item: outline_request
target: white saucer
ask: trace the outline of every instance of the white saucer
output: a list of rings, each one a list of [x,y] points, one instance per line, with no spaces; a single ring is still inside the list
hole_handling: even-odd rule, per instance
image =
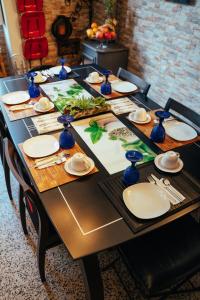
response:
[[[98,80],[99,81],[95,81],[91,80],[88,76],[85,80],[87,80],[85,81],[91,84],[98,84],[103,82],[104,79],[101,75]]]
[[[132,112],[131,112],[128,117],[128,119],[132,122],[139,124],[146,124],[150,122],[151,121],[151,117],[147,112],[147,117],[145,121],[143,121],[135,120],[134,118],[130,118],[130,114],[134,113]]]
[[[161,162],[162,156],[163,158],[164,152],[163,154],[157,155],[154,160],[154,162],[157,168],[161,170],[162,171],[170,173],[175,173],[180,172],[183,167],[183,165],[184,165],[182,160],[179,157],[178,162],[178,167],[177,167],[174,169],[167,169],[166,167],[162,166],[160,162]]]
[[[36,102],[33,107],[34,110],[38,112],[44,112],[42,113],[47,112],[53,109],[54,107],[54,105],[51,101],[50,103],[50,107],[46,110],[40,108],[39,106],[39,102]]]
[[[88,162],[89,162],[90,166],[87,170],[80,172],[74,171],[76,170],[71,169],[70,165],[71,161],[71,158],[67,160],[64,166],[65,171],[70,174],[73,175],[79,176],[83,176],[91,172],[95,166],[94,162],[91,158],[87,157],[86,158]]]

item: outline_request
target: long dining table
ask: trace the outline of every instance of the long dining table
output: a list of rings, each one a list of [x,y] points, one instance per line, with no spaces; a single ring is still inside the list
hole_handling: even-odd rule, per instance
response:
[[[10,121],[2,102],[1,107],[3,114],[10,136],[31,179],[37,193],[49,217],[61,239],[68,250],[72,258],[80,261],[81,266],[84,277],[87,299],[97,300],[104,299],[104,292],[98,258],[98,253],[102,251],[116,246],[122,243],[146,234],[151,231],[155,230],[168,223],[187,214],[192,212],[200,207],[200,193],[198,198],[182,209],[174,212],[158,220],[151,225],[137,232],[133,232],[127,223],[120,211],[110,200],[98,184],[106,178],[112,179],[113,175],[109,175],[104,167],[84,141],[72,127],[71,130],[76,141],[89,157],[93,159],[100,172],[91,175],[83,177],[77,180],[40,193],[26,165],[23,157],[18,145],[33,136],[38,134],[30,130],[24,119],[14,121]],[[200,175],[197,165],[197,161],[200,161],[200,141],[177,148],[184,162],[184,170],[193,178],[197,181],[200,181]],[[19,90],[27,90],[28,83],[24,75],[20,76],[11,76],[0,80],[0,95]],[[99,95],[96,91],[89,86],[84,80],[93,69],[101,71],[100,67],[96,65],[85,65],[72,68],[80,76],[74,79],[87,90],[94,97]],[[126,119],[127,114],[124,114],[116,116],[147,145],[157,154],[163,152],[134,125]],[[159,109],[159,105],[141,93],[138,92],[129,98],[139,106],[149,110]],[[142,168],[144,174],[149,165],[154,169],[154,163],[152,161],[137,168]]]

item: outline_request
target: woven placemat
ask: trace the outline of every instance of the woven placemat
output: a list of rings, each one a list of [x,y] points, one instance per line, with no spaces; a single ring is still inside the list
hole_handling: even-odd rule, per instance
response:
[[[170,215],[171,215],[190,205],[193,202],[197,201],[200,196],[200,184],[194,179],[185,171],[173,177],[167,176],[164,178],[168,178],[173,186],[179,190],[186,198],[184,201],[176,205],[171,205],[170,209],[167,213],[160,217],[153,219],[147,220],[139,219],[132,214],[127,208],[124,204],[122,194],[125,188],[126,188],[122,181],[122,173],[108,178],[101,182],[99,182],[99,185],[115,207],[129,226],[132,231],[136,233],[154,224]],[[163,177],[155,170],[153,165],[151,164],[149,165],[144,165],[139,168],[140,172],[140,182],[148,182],[146,178],[152,173],[156,175],[159,178]]]

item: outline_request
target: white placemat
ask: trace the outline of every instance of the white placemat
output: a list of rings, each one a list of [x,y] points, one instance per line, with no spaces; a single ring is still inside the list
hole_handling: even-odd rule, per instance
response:
[[[111,105],[111,110],[117,115],[119,115],[125,113],[131,112],[138,108],[138,106],[127,97],[123,97],[123,98],[116,99],[107,101],[105,102]]]
[[[60,112],[53,112],[55,113],[51,113],[43,115],[36,117],[31,118],[32,121],[39,134],[43,134],[45,133],[54,131],[59,130],[63,128],[63,124],[59,123],[57,120],[58,117],[62,115],[61,114]]]

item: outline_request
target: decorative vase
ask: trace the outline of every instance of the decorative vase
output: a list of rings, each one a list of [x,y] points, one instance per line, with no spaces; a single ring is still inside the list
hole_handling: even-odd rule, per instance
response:
[[[123,183],[127,186],[129,186],[138,182],[139,178],[139,172],[135,165],[135,164],[143,159],[143,155],[139,151],[129,150],[131,151],[127,151],[125,155],[128,161],[129,160],[131,162],[131,166],[127,167],[124,172],[123,175]]]
[[[75,141],[73,136],[69,129],[70,125],[70,121],[71,122],[75,119],[72,116],[68,115],[63,115],[57,118],[58,122],[63,124],[64,125],[64,129],[60,135],[59,140],[60,147],[64,149],[68,149],[73,148],[74,144],[75,146]]]
[[[164,119],[166,119],[170,117],[170,113],[166,111],[158,111],[154,114],[159,118],[159,124],[157,125],[153,128],[151,133],[150,138],[153,142],[160,143],[164,142],[165,138],[165,128],[163,127],[163,123]]]
[[[27,76],[31,81],[30,85],[29,86],[28,91],[31,99],[32,98],[36,98],[40,95],[40,91],[38,86],[34,83],[34,78],[37,74],[34,72],[29,72],[27,75]]]

